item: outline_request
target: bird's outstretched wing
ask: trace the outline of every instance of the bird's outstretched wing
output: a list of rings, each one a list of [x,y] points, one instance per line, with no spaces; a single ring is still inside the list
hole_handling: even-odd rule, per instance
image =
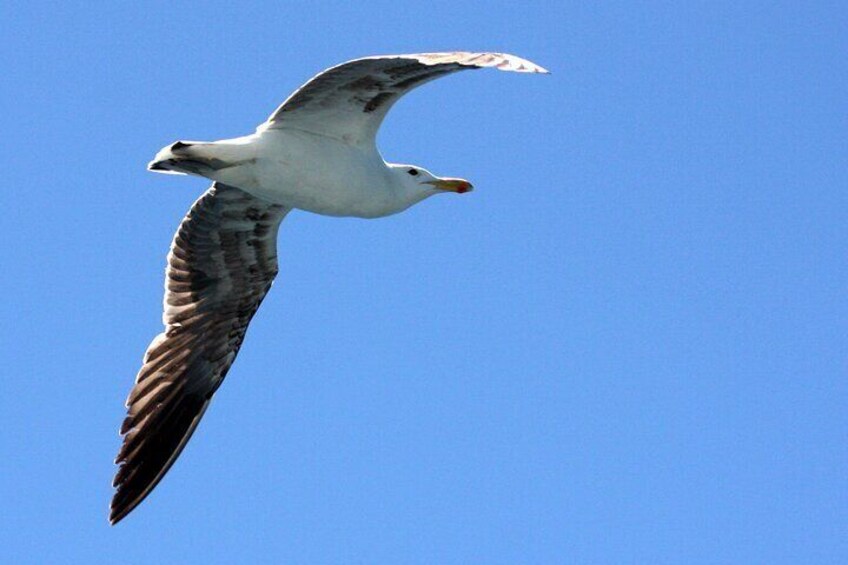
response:
[[[118,488],[111,503],[110,521],[115,524],[137,506],[158,483],[176,459],[192,434],[216,390],[224,378],[241,346],[248,324],[268,291],[277,272],[276,238],[279,225],[289,209],[262,201],[237,188],[216,182],[191,208],[174,236],[167,262],[163,319],[166,330],[154,339],[148,348],[134,386],[127,400],[128,414],[121,428],[123,444],[115,462],[120,465],[112,485]]]
[[[547,73],[545,69],[531,62],[509,54],[493,53],[449,52],[368,57],[349,61],[326,70],[314,77],[298,89],[274,112],[260,129],[298,129],[329,136],[354,144],[373,144],[381,123],[391,106],[402,96],[416,87],[431,80],[462,70],[492,67],[503,71]]]

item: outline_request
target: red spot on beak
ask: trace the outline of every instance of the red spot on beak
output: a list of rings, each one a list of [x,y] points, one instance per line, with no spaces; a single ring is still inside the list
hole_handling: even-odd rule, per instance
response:
[[[457,179],[448,178],[444,179],[440,179],[432,181],[427,181],[427,184],[430,184],[441,190],[459,193],[463,193],[470,192],[473,188],[472,184],[463,179]]]

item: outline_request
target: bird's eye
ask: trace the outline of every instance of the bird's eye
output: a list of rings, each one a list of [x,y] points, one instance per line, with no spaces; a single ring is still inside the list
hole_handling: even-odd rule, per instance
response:
[[[408,170],[408,174],[412,175],[413,176],[417,176],[419,173],[420,172],[416,169],[413,168]]]

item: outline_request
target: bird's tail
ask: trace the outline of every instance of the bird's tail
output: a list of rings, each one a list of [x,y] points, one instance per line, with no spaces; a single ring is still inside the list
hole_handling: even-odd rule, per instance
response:
[[[237,146],[219,142],[212,143],[208,142],[177,141],[159,151],[154,158],[148,165],[148,170],[173,174],[189,174],[216,179],[216,172],[243,163],[243,152],[235,150]]]

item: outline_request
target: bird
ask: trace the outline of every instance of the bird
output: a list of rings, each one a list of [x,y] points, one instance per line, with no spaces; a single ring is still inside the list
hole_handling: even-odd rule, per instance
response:
[[[213,185],[196,200],[178,227],[167,256],[163,318],[164,330],[151,341],[125,404],[128,412],[120,428],[122,442],[117,458],[109,520],[114,526],[136,508],[162,479],[183,450],[229,370],[243,342],[248,325],[278,273],[277,236],[280,223],[293,208],[327,216],[377,218],[396,214],[431,196],[446,193],[466,193],[474,187],[465,179],[436,176],[422,166],[384,162],[376,144],[376,135],[390,108],[405,94],[424,83],[459,71],[488,68],[514,72],[548,74],[546,69],[514,55],[489,52],[446,52],[363,57],[321,71],[296,90],[250,135],[211,142],[177,141],[159,151],[148,165],[149,171],[206,177]]]

